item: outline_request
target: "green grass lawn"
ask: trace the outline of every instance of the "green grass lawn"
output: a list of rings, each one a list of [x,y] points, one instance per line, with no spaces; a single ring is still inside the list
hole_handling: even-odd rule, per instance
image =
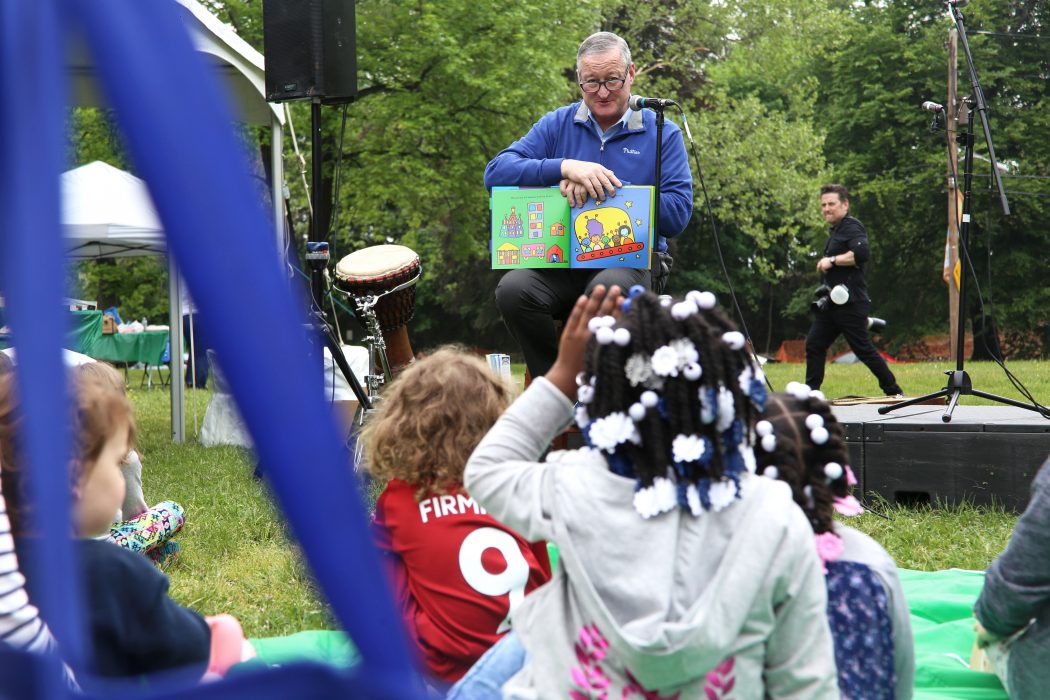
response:
[[[249,451],[230,447],[204,448],[194,442],[194,401],[198,419],[202,420],[210,393],[206,391],[187,392],[186,405],[188,444],[171,443],[168,392],[162,389],[138,389],[138,375],[132,371],[129,390],[139,428],[139,447],[143,455],[145,495],[150,503],[171,498],[187,509],[187,525],[178,538],[182,548],[181,556],[164,567],[170,577],[173,598],[206,614],[227,612],[239,617],[248,636],[261,637],[287,634],[306,629],[332,628],[335,624],[264,485],[251,477],[255,462]],[[953,567],[983,569],[1007,543],[1016,518],[1007,512],[967,506],[911,509],[875,503],[880,515],[868,513],[850,522],[879,540],[903,567],[928,571]],[[825,389],[829,396],[877,394],[877,385],[864,366],[829,365]],[[943,387],[941,370],[952,368],[947,362],[892,366],[909,396]],[[973,363],[967,367],[979,389],[1020,399],[995,364]],[[1017,362],[1009,365],[1038,398],[1046,398],[1050,387],[1050,364]],[[802,365],[771,364],[765,369],[775,389],[781,390],[787,381],[804,379]],[[524,370],[518,365],[514,370],[519,382]],[[333,536],[332,547],[339,548],[339,538]],[[364,575],[381,575],[377,572],[360,572]]]
[[[134,405],[142,455],[144,492],[149,503],[170,499],[181,503],[187,511],[186,528],[176,537],[182,548],[179,557],[164,567],[171,579],[171,594],[177,601],[206,614],[225,612],[238,616],[248,636],[261,637],[287,634],[306,629],[331,628],[334,623],[285,527],[284,521],[262,483],[252,478],[254,459],[249,451],[233,447],[202,447],[193,440],[193,401],[197,401],[198,420],[202,420],[210,392],[186,390],[187,444],[171,443],[168,390],[139,390],[133,374],[129,393]]]

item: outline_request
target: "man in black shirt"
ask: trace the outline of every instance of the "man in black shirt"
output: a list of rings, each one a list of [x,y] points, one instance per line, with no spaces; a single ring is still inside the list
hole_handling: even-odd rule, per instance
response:
[[[891,371],[872,343],[868,329],[868,319],[871,308],[864,275],[864,266],[870,256],[866,231],[860,221],[848,215],[849,209],[848,191],[842,185],[831,184],[821,187],[821,205],[823,216],[831,227],[829,239],[825,245],[823,255],[816,267],[830,293],[824,298],[823,310],[817,310],[806,341],[806,383],[813,389],[819,389],[824,379],[827,350],[840,333],[844,335],[851,349],[878,379],[881,390],[888,395],[899,395],[903,393]]]

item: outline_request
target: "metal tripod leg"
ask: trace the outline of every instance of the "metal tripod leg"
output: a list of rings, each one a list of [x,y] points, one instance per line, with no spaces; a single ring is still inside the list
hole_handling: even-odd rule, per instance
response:
[[[880,407],[878,413],[884,415],[894,410],[925,402],[932,398],[948,397],[947,407],[942,417],[942,422],[949,423],[952,419],[952,415],[961,395],[971,395],[1020,408],[1037,412],[1045,418],[1050,418],[1050,412],[1035,406],[985,392],[973,389],[972,382],[965,370],[945,371],[949,378],[946,388],[939,391],[892,405]]]
[[[331,328],[322,315],[317,319],[317,323],[324,336],[326,345],[331,353],[334,361],[339,368],[362,408],[368,410],[372,408],[372,401],[366,393],[348,363],[338,342]]]

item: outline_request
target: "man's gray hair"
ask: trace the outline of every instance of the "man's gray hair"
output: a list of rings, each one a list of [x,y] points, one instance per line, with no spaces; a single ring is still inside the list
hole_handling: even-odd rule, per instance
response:
[[[612,32],[595,32],[585,39],[580,45],[577,56],[577,69],[579,73],[582,57],[589,55],[603,54],[615,49],[620,51],[623,61],[625,71],[631,66],[631,52],[625,40]]]

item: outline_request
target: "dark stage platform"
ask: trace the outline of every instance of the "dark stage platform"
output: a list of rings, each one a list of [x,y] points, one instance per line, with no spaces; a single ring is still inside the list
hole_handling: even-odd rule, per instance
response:
[[[891,502],[914,503],[953,503],[968,501],[977,504],[997,503],[1018,512],[1027,505],[1031,480],[1050,453],[1050,421],[1034,412],[1007,406],[956,406],[951,423],[942,423],[944,406],[916,405],[879,416],[877,405],[833,406],[834,414],[845,426],[853,468],[864,494],[878,493]]]

